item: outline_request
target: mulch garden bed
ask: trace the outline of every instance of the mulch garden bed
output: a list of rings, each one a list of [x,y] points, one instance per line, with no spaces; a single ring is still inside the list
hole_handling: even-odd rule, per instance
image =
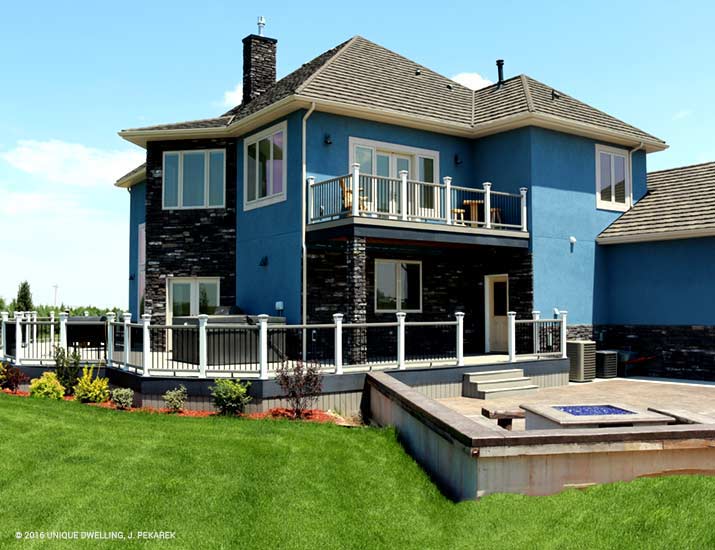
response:
[[[296,420],[321,423],[333,423],[341,425],[352,425],[344,419],[336,414],[317,409],[312,409],[305,411],[302,419],[297,419],[294,409],[282,408],[274,408],[265,412],[245,414],[241,416],[250,419],[283,419]],[[143,407],[136,407],[128,410],[125,412],[144,412],[154,414],[172,414],[176,416],[185,417],[203,418],[211,416],[218,416],[217,412],[204,410],[183,410],[177,413],[173,413],[165,408]],[[101,403],[87,403],[87,405],[103,408],[118,410],[113,402],[109,401]],[[3,393],[20,397],[29,397],[29,392],[20,390],[13,392],[7,389],[2,389]],[[74,401],[73,396],[64,396],[64,401]]]

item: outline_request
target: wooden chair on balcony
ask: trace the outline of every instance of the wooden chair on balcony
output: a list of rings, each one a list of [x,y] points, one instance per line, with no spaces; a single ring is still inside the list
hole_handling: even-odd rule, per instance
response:
[[[342,196],[343,210],[350,211],[352,208],[352,199],[353,193],[352,188],[348,188],[346,184],[344,177],[339,183],[342,192]],[[367,197],[361,193],[359,196],[359,210],[367,210]]]

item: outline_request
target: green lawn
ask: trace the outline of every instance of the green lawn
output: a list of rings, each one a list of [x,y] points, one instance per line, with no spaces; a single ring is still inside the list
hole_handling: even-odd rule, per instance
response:
[[[0,394],[0,546],[11,548],[83,546],[74,542],[15,541],[16,531],[176,531],[176,540],[169,542],[105,542],[104,547],[221,548],[480,548],[515,547],[519,548],[578,547],[591,548],[702,548],[715,546],[715,478],[681,477],[638,480],[540,498],[498,494],[476,502],[454,504],[443,497],[409,456],[404,453],[390,430],[219,418],[199,419],[124,413],[76,404],[19,398]]]

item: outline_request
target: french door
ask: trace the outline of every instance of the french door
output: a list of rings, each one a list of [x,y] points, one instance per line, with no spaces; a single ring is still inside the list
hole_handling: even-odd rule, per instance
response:
[[[400,215],[400,203],[401,185],[398,178],[401,171],[407,171],[409,180],[407,198],[408,215],[412,218],[424,217],[429,218],[438,217],[439,207],[439,195],[436,187],[423,185],[422,182],[435,183],[437,179],[437,152],[432,156],[429,151],[420,150],[377,142],[366,143],[362,142],[354,145],[353,158],[360,166],[361,180],[361,192],[369,212],[394,218]]]

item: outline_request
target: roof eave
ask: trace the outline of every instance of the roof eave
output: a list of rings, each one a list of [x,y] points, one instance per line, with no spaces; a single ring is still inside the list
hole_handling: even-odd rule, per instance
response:
[[[665,232],[632,234],[626,235],[602,235],[597,237],[596,242],[600,245],[611,245],[674,240],[696,238],[715,237],[715,228],[702,228],[698,229],[669,231]]]
[[[211,128],[168,129],[152,130],[125,130],[118,132],[119,136],[130,142],[145,148],[147,143],[151,141],[166,141],[188,139],[201,139],[223,137],[236,137],[270,122],[277,117],[285,115],[307,105],[296,96],[290,95],[260,110],[234,122],[231,125]]]
[[[141,170],[127,175],[123,177],[116,181],[114,185],[121,188],[129,188],[145,180],[146,180],[146,166]]]

